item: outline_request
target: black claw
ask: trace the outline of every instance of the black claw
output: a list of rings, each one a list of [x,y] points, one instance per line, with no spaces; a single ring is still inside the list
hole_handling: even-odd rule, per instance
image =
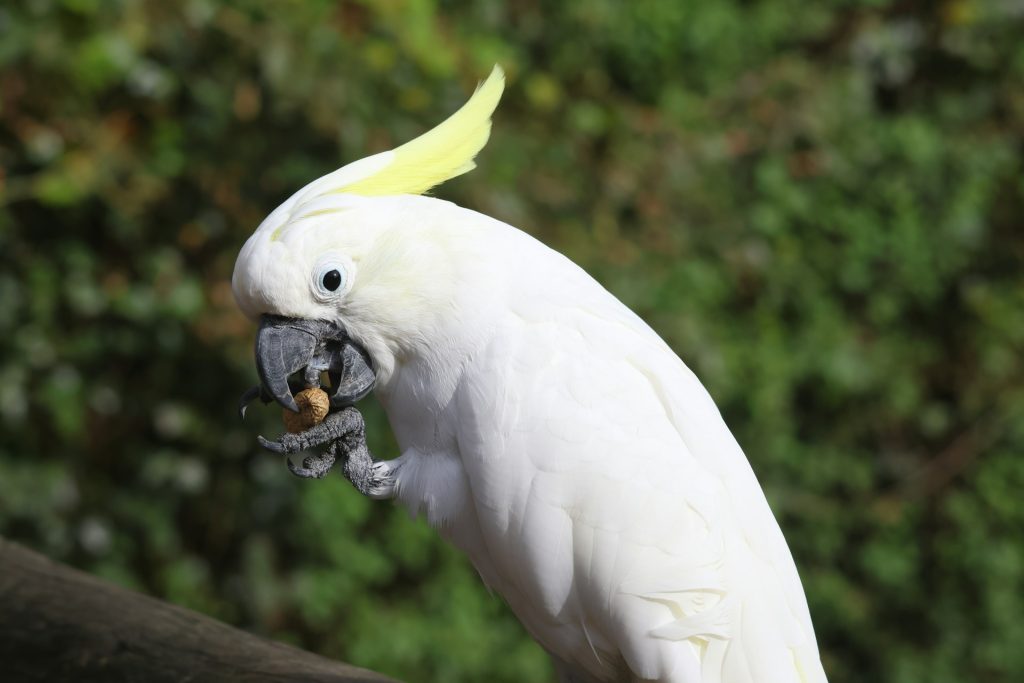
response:
[[[287,451],[286,447],[281,443],[277,441],[273,441],[266,439],[261,435],[257,437],[258,444],[266,449],[276,453],[285,454]]]
[[[254,400],[261,397],[262,389],[261,385],[255,385],[246,391],[239,400],[238,408],[240,419],[244,420],[248,405]]]
[[[332,445],[324,454],[317,456],[310,456],[304,459],[302,468],[297,466],[288,458],[287,465],[292,474],[302,478],[313,478],[320,479],[325,477],[329,473],[335,462],[335,449]]]
[[[323,472],[319,472],[311,468],[300,467],[296,466],[290,459],[286,461],[288,469],[294,475],[301,478],[321,478],[327,473]]]
[[[304,458],[301,465],[297,465],[286,457],[286,464],[292,474],[299,477],[320,479],[327,475],[340,457],[343,465],[343,474],[362,494],[371,495],[386,482],[386,477],[379,476],[365,440],[365,427],[362,416],[357,409],[351,407],[330,413],[324,421],[298,434],[284,434],[279,441],[272,441],[262,436],[257,437],[259,445],[274,453],[286,455],[326,445],[324,453],[310,455]]]

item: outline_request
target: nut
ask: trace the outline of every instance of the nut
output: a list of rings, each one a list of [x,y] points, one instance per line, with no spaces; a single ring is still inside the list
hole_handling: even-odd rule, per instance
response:
[[[323,421],[329,412],[330,402],[328,395],[318,387],[311,387],[301,391],[294,396],[295,401],[301,411],[295,413],[287,409],[283,409],[282,414],[284,425],[289,433],[299,433],[316,425]]]

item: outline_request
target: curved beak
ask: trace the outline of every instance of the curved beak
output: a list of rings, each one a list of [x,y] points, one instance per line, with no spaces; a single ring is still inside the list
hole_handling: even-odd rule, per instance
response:
[[[350,340],[342,346],[341,357],[342,370],[339,372],[328,367],[328,373],[331,384],[331,393],[330,398],[332,406],[339,407],[345,407],[353,405],[369,394],[375,384],[376,377],[369,357],[365,350]]]
[[[255,350],[257,370],[262,385],[273,398],[283,406],[295,412],[299,410],[288,384],[288,378],[294,373],[308,366],[318,345],[318,336],[309,321],[263,315],[256,339]]]
[[[375,377],[369,355],[347,335],[344,329],[335,323],[327,321],[298,319],[279,316],[264,315],[261,319],[255,346],[256,363],[262,389],[257,396],[262,398],[264,393],[284,407],[296,412],[298,408],[289,385],[289,377],[301,370],[304,386],[319,386],[321,372],[327,372],[331,383],[329,394],[332,406],[341,407],[351,405],[367,395],[374,387]],[[254,400],[251,389],[243,399]]]

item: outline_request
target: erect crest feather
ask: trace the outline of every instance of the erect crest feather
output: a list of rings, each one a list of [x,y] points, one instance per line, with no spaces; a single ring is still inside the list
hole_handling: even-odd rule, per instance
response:
[[[355,178],[349,183],[327,189],[326,193],[344,193],[365,196],[377,196],[403,194],[422,194],[438,184],[467,172],[475,168],[474,158],[487,142],[491,128],[491,117],[504,90],[504,71],[496,65],[487,79],[461,108],[433,129],[382,156],[390,157],[389,162],[381,166],[374,164],[369,166],[370,174]]]
[[[487,79],[461,108],[439,125],[417,138],[393,150],[380,153],[355,161],[308,184],[279,206],[261,224],[256,232],[267,235],[272,243],[281,239],[290,226],[300,219],[345,210],[337,204],[335,195],[345,194],[369,197],[408,194],[421,194],[441,183],[475,168],[474,158],[487,142],[491,127],[490,118],[501,96],[504,86],[504,71],[496,65]]]

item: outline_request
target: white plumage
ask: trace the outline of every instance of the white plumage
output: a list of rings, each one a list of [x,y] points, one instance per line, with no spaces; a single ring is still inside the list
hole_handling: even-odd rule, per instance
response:
[[[803,591],[786,543],[747,461],[702,384],[655,332],[576,265],[517,229],[443,201],[412,195],[362,197],[335,191],[323,179],[300,192],[268,218],[242,251],[234,276],[235,294],[246,313],[336,319],[371,353],[378,376],[377,391],[402,451],[388,463],[396,485],[387,494],[422,516],[468,556],[486,584],[503,596],[528,631],[553,657],[564,680],[705,683],[805,683],[825,681]],[[309,271],[324,252],[344,253],[353,263],[353,286],[342,301],[318,302],[308,291]]]

